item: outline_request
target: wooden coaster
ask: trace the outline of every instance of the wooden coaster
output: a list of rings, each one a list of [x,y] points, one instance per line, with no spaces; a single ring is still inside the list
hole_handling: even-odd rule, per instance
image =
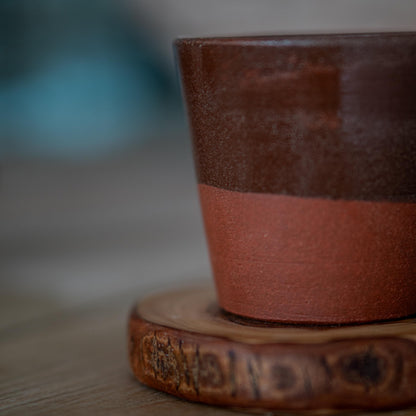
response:
[[[240,319],[222,312],[217,306],[215,292],[209,286],[168,292],[147,298],[134,307],[129,321],[129,356],[132,369],[136,377],[146,385],[189,400],[217,405],[263,409],[309,410],[316,409],[360,409],[371,410],[408,408],[416,405],[416,318],[366,325],[333,327],[276,325]]]

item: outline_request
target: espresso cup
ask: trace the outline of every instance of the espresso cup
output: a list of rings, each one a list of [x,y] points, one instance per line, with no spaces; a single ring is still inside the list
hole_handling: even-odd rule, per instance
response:
[[[228,312],[253,319],[302,324],[331,324],[367,322],[401,318],[416,313],[416,33],[382,33],[376,34],[316,35],[178,39],[175,44],[192,136],[200,199],[213,272],[220,306]]]

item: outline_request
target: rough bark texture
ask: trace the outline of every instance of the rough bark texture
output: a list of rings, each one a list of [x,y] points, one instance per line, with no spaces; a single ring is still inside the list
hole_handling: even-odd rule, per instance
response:
[[[259,344],[250,332],[252,327],[230,322],[226,317],[221,317],[212,305],[210,295],[206,296],[205,304],[197,308],[191,304],[187,311],[196,323],[201,310],[205,310],[221,335],[216,336],[212,328],[207,331],[206,316],[201,316],[201,330],[199,334],[195,326],[190,332],[188,323],[168,326],[162,325],[160,316],[155,316],[156,323],[147,315],[145,320],[140,312],[161,306],[162,314],[170,309],[177,310],[174,299],[181,297],[180,293],[172,293],[168,297],[154,297],[132,311],[129,324],[129,353],[131,366],[137,378],[149,386],[189,400],[219,405],[268,409],[364,409],[368,410],[404,408],[416,405],[416,356],[415,319],[397,323],[400,329],[395,336],[390,327],[396,323],[369,325],[370,337],[363,337],[363,326],[357,326],[357,338],[353,337],[354,328],[298,328],[300,336],[287,337],[289,327],[259,328]],[[239,329],[241,336],[238,342],[232,331],[230,337],[224,336],[223,328],[232,325]],[[285,342],[268,342],[264,335],[269,331],[271,341],[279,331],[285,332]],[[301,334],[310,331],[319,337],[312,342],[305,342]],[[166,322],[175,321],[175,317],[167,316]],[[244,331],[250,334],[244,342]],[[320,343],[319,332],[323,335]]]

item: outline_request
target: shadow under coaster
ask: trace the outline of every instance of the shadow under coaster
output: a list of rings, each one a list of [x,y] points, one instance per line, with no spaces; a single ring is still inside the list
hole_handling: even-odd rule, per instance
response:
[[[416,405],[416,318],[353,326],[339,326],[335,327],[280,325],[244,320],[222,312],[216,302],[215,293],[211,287],[195,287],[155,295],[140,302],[132,310],[129,323],[129,356],[132,369],[136,377],[146,385],[188,400],[218,405],[244,408],[300,410],[327,409],[350,409],[373,410],[405,409]]]

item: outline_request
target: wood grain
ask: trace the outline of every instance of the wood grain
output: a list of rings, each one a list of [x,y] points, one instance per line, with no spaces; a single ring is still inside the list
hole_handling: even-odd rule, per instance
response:
[[[221,405],[253,408],[294,410],[317,409],[363,409],[372,410],[404,408],[416,405],[416,353],[415,320],[348,327],[320,327],[310,328],[281,326],[255,327],[233,322],[221,315],[213,303],[213,293],[205,288],[195,288],[154,296],[142,302],[131,313],[129,330],[130,340],[129,346],[130,363],[137,378],[147,385],[180,397],[195,401]]]
[[[34,304],[28,301],[28,297],[13,296],[9,294],[5,303],[5,293],[0,294],[0,311],[4,318],[8,315],[11,324],[0,329],[0,414],[5,416],[36,415],[117,415],[138,416],[142,415],[175,416],[192,416],[196,415],[213,416],[230,416],[235,414],[228,410],[190,403],[151,389],[139,383],[132,375],[127,362],[126,323],[129,307],[135,294],[133,290],[133,294],[112,296],[102,300],[71,308],[60,308],[55,304],[48,307],[46,302],[38,308],[39,312],[35,314]],[[13,323],[13,317],[8,313],[15,311],[19,306],[21,310],[19,322]],[[137,290],[136,295],[142,292]]]

